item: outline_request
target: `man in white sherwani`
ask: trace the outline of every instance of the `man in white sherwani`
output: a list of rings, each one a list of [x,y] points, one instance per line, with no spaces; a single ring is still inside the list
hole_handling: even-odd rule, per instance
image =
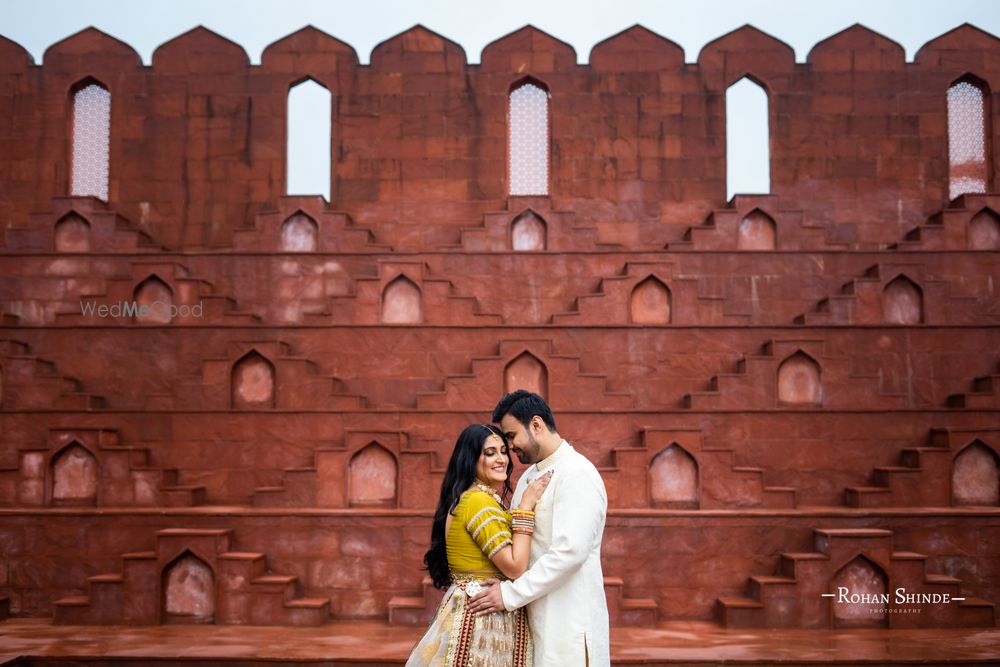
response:
[[[493,585],[470,602],[469,608],[477,614],[528,606],[528,618],[534,642],[534,667],[610,666],[609,625],[600,554],[607,509],[607,496],[603,481],[594,465],[559,436],[550,408],[540,396],[521,389],[503,396],[493,413],[493,421],[500,424],[510,446],[521,462],[533,464],[523,472],[515,490],[511,506],[516,507],[527,484],[536,477],[552,470],[554,476],[535,508],[535,528],[532,536],[529,569],[515,580]]]

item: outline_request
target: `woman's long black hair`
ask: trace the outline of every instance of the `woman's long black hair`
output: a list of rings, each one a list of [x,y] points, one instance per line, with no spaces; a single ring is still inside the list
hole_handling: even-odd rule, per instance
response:
[[[425,554],[424,563],[436,587],[445,590],[451,583],[451,576],[447,560],[445,536],[446,521],[457,505],[461,496],[476,480],[476,466],[483,450],[485,441],[492,435],[500,437],[506,447],[506,439],[498,428],[483,424],[474,424],[465,428],[458,437],[447,468],[441,488],[440,497],[434,516],[431,537],[430,548]],[[511,493],[510,478],[513,468],[513,462],[508,453],[508,463],[501,497],[505,499]]]

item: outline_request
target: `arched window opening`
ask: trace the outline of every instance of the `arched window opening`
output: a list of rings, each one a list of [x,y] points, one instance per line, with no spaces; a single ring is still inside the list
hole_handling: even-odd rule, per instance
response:
[[[96,503],[98,487],[99,467],[96,459],[89,451],[78,443],[74,442],[59,452],[52,460],[52,502],[57,505],[92,505]]]
[[[900,275],[885,286],[883,293],[883,321],[887,324],[909,325],[918,324],[923,321],[923,298],[921,289],[905,276]]]
[[[231,376],[231,405],[235,408],[273,408],[276,404],[276,385],[275,368],[271,362],[255,351],[251,351],[234,364]]]
[[[172,292],[168,285],[161,280],[155,275],[151,275],[136,287],[133,298],[138,307],[132,321],[141,324],[169,324],[172,319]]]
[[[423,319],[421,291],[417,285],[404,275],[400,275],[387,285],[383,293],[381,318],[383,323],[394,324],[420,323]]]
[[[547,195],[549,176],[549,95],[546,90],[531,82],[525,82],[510,93],[509,98],[509,187],[511,196]]]
[[[72,196],[92,196],[108,201],[111,93],[105,88],[94,81],[77,89],[73,96],[71,187],[70,191]]]
[[[994,451],[977,439],[958,454],[953,461],[952,474],[952,503],[957,506],[997,506],[1000,502],[1000,459]]]
[[[991,210],[984,208],[970,220],[968,231],[968,248],[976,250],[1000,250],[1000,216]]]
[[[547,229],[544,220],[532,211],[526,211],[516,218],[511,227],[511,248],[516,251],[544,251],[547,246]]]
[[[372,442],[353,456],[349,464],[349,482],[348,497],[351,506],[394,506],[396,501],[398,468],[396,461],[390,452],[377,443]]]
[[[290,216],[281,226],[281,249],[286,252],[314,252],[317,248],[318,226],[308,215],[300,212]]]
[[[986,105],[987,95],[982,84],[964,78],[952,85],[947,92],[949,165],[949,198],[953,199],[963,194],[987,192],[989,172],[988,171],[986,135],[987,122]]]
[[[288,195],[321,195],[329,202],[331,185],[332,115],[332,97],[330,91],[310,78],[290,88],[287,101],[287,159],[286,166]]]
[[[667,286],[656,277],[651,275],[636,285],[632,292],[630,302],[630,318],[633,323],[640,324],[669,324],[671,320],[671,294]]]
[[[74,213],[69,213],[56,224],[54,230],[54,243],[55,251],[65,253],[86,252],[90,251],[90,225],[85,219]]]
[[[698,508],[698,467],[693,457],[676,443],[672,444],[655,456],[649,468],[650,490],[650,501],[653,507],[687,508]]]
[[[776,246],[777,231],[775,221],[769,216],[756,208],[741,220],[737,232],[737,248],[741,250],[774,250]]]
[[[764,88],[748,77],[744,77],[726,89],[726,158],[727,200],[738,194],[765,194],[770,192],[770,170],[768,97]]]
[[[822,388],[820,367],[812,358],[800,351],[795,353],[782,362],[778,370],[778,399],[780,403],[795,405],[819,405],[822,400]]]
[[[844,604],[833,603],[833,627],[842,628],[865,627],[884,627],[888,625],[887,614],[883,612],[885,605],[877,601],[887,594],[888,586],[888,578],[882,568],[864,556],[858,555],[840,569],[830,582],[830,591],[848,590],[853,595],[858,595],[871,602]]]
[[[213,624],[215,613],[215,584],[214,575],[209,565],[189,551],[186,551],[164,569],[162,577],[163,603],[163,621],[168,624]]]
[[[504,391],[508,393],[518,389],[525,389],[548,399],[548,375],[546,365],[529,352],[525,351],[507,365],[504,372]]]

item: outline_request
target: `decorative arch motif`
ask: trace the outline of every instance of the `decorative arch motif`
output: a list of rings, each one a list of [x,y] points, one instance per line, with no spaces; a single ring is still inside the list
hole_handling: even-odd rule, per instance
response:
[[[548,372],[544,363],[528,351],[524,351],[507,365],[504,370],[504,391],[508,393],[517,389],[524,389],[548,398]]]
[[[871,599],[877,600],[888,592],[888,578],[884,570],[877,564],[865,556],[860,554],[846,564],[835,574],[830,583],[830,592],[836,594],[841,587],[847,588],[851,594],[866,595]],[[888,614],[877,611],[890,605],[874,603],[833,604],[833,623],[836,628],[876,627],[888,627]]]
[[[726,94],[726,145],[727,201],[736,194],[765,194],[770,192],[770,154],[768,95],[763,86],[749,76],[745,76],[728,88]]]
[[[968,231],[968,248],[976,250],[1000,250],[1000,215],[988,208],[984,208],[975,215],[970,221]]]
[[[954,458],[952,468],[952,503],[957,506],[1000,506],[1000,458],[995,451],[977,439],[961,450]]]
[[[987,129],[989,89],[984,82],[970,75],[966,75],[951,85],[947,93],[949,169],[949,198],[953,199],[963,194],[987,192],[989,183],[988,144]]]
[[[882,321],[887,324],[910,325],[922,323],[924,319],[923,313],[924,309],[922,291],[918,285],[903,274],[895,278],[884,287],[882,297]]]
[[[630,301],[630,319],[632,323],[641,324],[670,324],[672,315],[671,309],[672,299],[670,288],[655,276],[650,275],[636,285],[631,294]]]
[[[290,87],[287,100],[287,119],[286,186],[288,195],[321,195],[329,202],[331,185],[332,117],[332,96],[329,89],[309,77]]]
[[[541,83],[529,77],[514,85],[509,95],[508,108],[509,165],[508,170],[509,194],[513,196],[549,195],[549,90]]]
[[[231,376],[231,404],[233,408],[273,408],[276,404],[276,379],[274,365],[267,359],[255,350],[251,350],[236,362],[233,366]]]
[[[808,355],[801,351],[797,351],[784,360],[779,367],[777,375],[778,397],[779,403],[795,405],[820,405],[822,400],[821,370],[819,364]]]
[[[397,503],[397,495],[398,465],[394,456],[386,449],[376,442],[371,442],[352,456],[348,465],[348,498],[350,506],[383,507],[394,507]]]
[[[210,624],[214,622],[215,612],[215,578],[211,567],[203,560],[189,550],[186,550],[164,568],[162,576],[162,616],[165,624]]]
[[[405,275],[400,275],[387,284],[382,294],[381,321],[388,324],[400,324],[419,323],[423,321],[422,295],[419,287]]]
[[[515,251],[542,251],[547,249],[547,226],[543,218],[529,209],[515,218],[511,226],[511,248]]]
[[[70,212],[58,221],[54,228],[54,248],[56,252],[74,253],[90,251],[91,226],[86,219],[74,212]]]
[[[769,215],[758,209],[753,209],[739,224],[737,236],[737,248],[741,250],[776,250],[777,231],[775,221]]]
[[[77,441],[73,441],[57,453],[51,460],[52,480],[51,497],[53,505],[96,505],[99,481],[99,465],[94,455]]]
[[[686,508],[697,508],[699,503],[699,479],[697,462],[686,450],[676,443],[671,443],[668,447],[657,454],[651,462],[648,473],[649,478],[650,502],[653,507]]]
[[[281,230],[281,250],[285,252],[316,252],[318,244],[318,226],[312,218],[300,211],[291,216],[282,223]]]
[[[111,94],[105,85],[89,77],[72,87],[72,125],[71,129],[72,145],[70,195],[75,196],[94,196],[104,201],[108,200],[109,185]]]
[[[133,298],[138,308],[133,318],[134,322],[140,324],[167,324],[171,322],[172,291],[168,285],[155,274],[151,274],[135,287]],[[146,315],[140,315],[138,309],[146,308]]]

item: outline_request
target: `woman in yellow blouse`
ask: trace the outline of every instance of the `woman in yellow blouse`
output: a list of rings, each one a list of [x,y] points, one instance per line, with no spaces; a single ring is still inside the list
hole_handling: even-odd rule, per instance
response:
[[[532,663],[531,637],[523,609],[478,616],[466,612],[466,601],[484,589],[480,582],[485,579],[514,579],[528,569],[534,505],[547,486],[552,474],[544,475],[528,486],[517,509],[508,512],[503,501],[511,492],[510,477],[513,467],[504,437],[497,427],[477,423],[464,429],[457,441],[446,471],[431,533],[431,545],[424,560],[434,584],[446,592],[431,625],[411,653],[406,667],[526,667]]]

